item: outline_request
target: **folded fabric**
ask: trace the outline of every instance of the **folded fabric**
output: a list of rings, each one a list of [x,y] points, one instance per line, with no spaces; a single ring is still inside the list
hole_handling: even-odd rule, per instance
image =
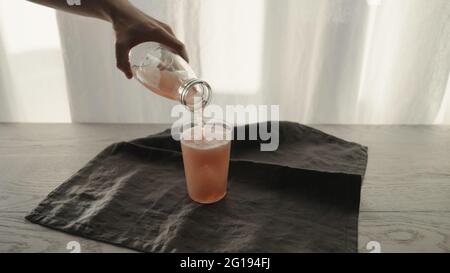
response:
[[[50,194],[26,218],[31,222],[80,236],[147,252],[357,252],[357,229],[361,186],[367,163],[367,148],[358,144],[345,141],[306,126],[288,122],[280,122],[279,148],[272,152],[260,152],[261,141],[233,141],[231,157],[228,194],[222,201],[211,205],[200,205],[190,200],[187,194],[179,142],[173,140],[169,130],[156,135],[132,141],[113,144],[104,150],[84,167]],[[246,125],[247,130],[261,124]]]

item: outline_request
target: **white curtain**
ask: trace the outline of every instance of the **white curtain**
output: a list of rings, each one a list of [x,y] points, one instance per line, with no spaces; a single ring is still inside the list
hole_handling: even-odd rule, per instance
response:
[[[64,66],[59,39],[59,33],[54,12],[49,9],[33,5],[25,1],[0,0],[0,122],[71,122]]]
[[[152,16],[170,24],[188,49],[192,65],[198,76],[210,82],[214,89],[214,104],[280,104],[281,119],[307,123],[408,124],[450,124],[450,0],[235,0],[135,0],[131,1]],[[28,53],[19,57],[8,43],[15,31],[22,32],[22,43],[36,44],[23,35],[23,31],[32,32],[36,39],[45,32],[31,16],[23,16],[18,23],[24,26],[8,31],[1,25],[12,24],[0,18],[0,121],[115,122],[171,122],[170,109],[175,103],[154,95],[134,81],[129,81],[115,68],[113,34],[110,25],[97,20],[59,13],[56,19],[60,37],[55,45],[35,48],[33,57]],[[10,13],[10,3],[19,1],[0,0],[1,13]],[[37,10],[50,13],[48,9],[32,6]],[[26,9],[31,9],[31,4],[25,2]]]

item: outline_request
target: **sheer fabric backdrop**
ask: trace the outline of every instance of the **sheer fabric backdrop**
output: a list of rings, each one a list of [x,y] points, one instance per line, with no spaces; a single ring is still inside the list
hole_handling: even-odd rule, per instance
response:
[[[226,0],[135,0],[131,1],[150,15],[170,24],[180,39],[186,43],[190,56],[191,64],[200,77],[210,82],[214,89],[213,103],[221,105],[232,104],[280,104],[281,119],[305,123],[412,124],[450,124],[450,0],[279,0]],[[115,68],[113,34],[111,27],[107,23],[57,12],[56,18],[60,39],[51,57],[27,58],[25,63],[19,63],[7,42],[12,34],[1,27],[9,22],[0,20],[0,121],[101,122],[171,122],[170,109],[175,104],[151,93],[134,81],[129,81]],[[39,74],[29,80],[29,66],[46,73],[47,77]],[[18,23],[33,27],[32,17],[24,17]],[[7,12],[11,1],[0,0],[2,12]],[[41,12],[46,8],[32,7]],[[45,30],[34,28],[33,33]]]

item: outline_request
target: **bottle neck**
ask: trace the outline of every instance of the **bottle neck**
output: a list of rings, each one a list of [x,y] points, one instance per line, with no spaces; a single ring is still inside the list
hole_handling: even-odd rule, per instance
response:
[[[210,86],[207,82],[197,79],[191,79],[186,81],[179,87],[178,91],[179,95],[180,103],[185,106],[191,111],[194,111],[196,107],[205,107],[209,102],[211,98],[212,94],[212,90]],[[201,105],[196,106],[196,99],[201,99]]]

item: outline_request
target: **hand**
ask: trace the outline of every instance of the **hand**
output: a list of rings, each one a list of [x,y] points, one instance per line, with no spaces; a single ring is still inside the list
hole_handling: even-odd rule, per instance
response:
[[[113,20],[113,24],[116,35],[116,56],[117,66],[126,76],[130,80],[133,76],[129,60],[129,53],[132,48],[140,43],[152,41],[164,44],[189,62],[187,53],[184,44],[177,39],[169,26],[149,16],[138,10],[126,16],[119,16]]]
[[[66,1],[56,0],[29,0],[38,4],[44,5],[76,14],[102,19],[112,23],[116,34],[116,52],[117,66],[129,79],[133,77],[128,56],[131,48],[141,43],[151,41],[163,44],[188,61],[188,57],[184,45],[177,39],[169,26],[147,15],[134,6],[127,0],[106,0],[84,1],[83,5],[75,6],[71,6],[67,5]]]

